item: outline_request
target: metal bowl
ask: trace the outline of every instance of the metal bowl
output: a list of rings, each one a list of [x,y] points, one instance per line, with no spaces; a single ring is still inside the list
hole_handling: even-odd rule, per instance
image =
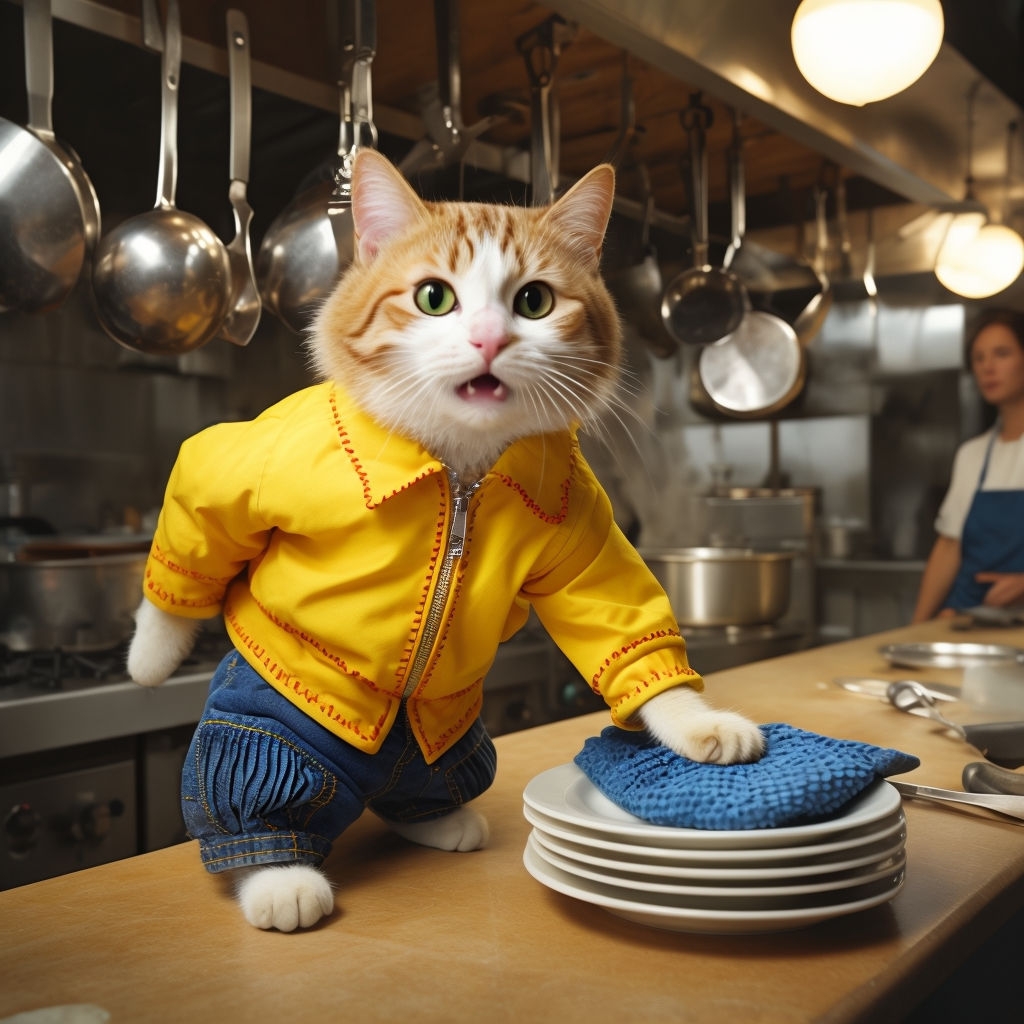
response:
[[[746,626],[771,623],[782,617],[789,607],[793,552],[772,551],[764,552],[746,548],[689,548],[641,549],[640,554],[666,591],[680,625],[694,627]]]

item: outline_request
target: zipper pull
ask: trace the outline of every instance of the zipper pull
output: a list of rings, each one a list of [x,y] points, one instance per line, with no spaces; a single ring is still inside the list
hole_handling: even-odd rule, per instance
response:
[[[449,532],[447,551],[448,556],[454,558],[461,557],[464,550],[469,504],[471,498],[482,482],[478,481],[465,489],[455,474],[451,472],[450,476],[452,491],[452,520]]]

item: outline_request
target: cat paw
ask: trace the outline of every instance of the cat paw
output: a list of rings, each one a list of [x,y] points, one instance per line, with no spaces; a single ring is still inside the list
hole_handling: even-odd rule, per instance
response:
[[[273,929],[284,932],[312,926],[333,911],[334,899],[330,884],[321,872],[312,866],[301,864],[248,869],[237,882],[237,898],[246,920],[255,927],[266,930]]]
[[[764,752],[764,736],[757,725],[738,713],[711,708],[698,693],[686,687],[677,687],[653,698],[640,708],[638,713],[646,727],[658,741],[682,756],[701,763],[730,764],[756,761]]]
[[[466,852],[482,848],[489,839],[489,828],[487,820],[473,808],[463,806],[440,818],[414,823],[404,823],[388,822],[389,827],[398,834],[417,844],[452,852]]]
[[[191,650],[201,625],[200,621],[171,615],[144,599],[135,614],[136,628],[129,647],[126,666],[128,674],[137,684],[148,687],[154,687],[163,683],[178,667]]]

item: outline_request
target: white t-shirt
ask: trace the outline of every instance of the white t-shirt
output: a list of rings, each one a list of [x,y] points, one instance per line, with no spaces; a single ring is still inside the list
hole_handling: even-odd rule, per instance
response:
[[[962,443],[958,449],[953,462],[951,482],[935,521],[935,529],[941,535],[955,539],[960,538],[965,520],[978,485],[981,471],[992,430]],[[993,444],[983,490],[1024,490],[1024,435],[1012,441],[1002,441],[997,438]]]

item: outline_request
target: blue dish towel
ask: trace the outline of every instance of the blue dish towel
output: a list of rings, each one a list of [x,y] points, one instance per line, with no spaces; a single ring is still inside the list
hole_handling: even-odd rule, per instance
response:
[[[747,764],[717,765],[694,762],[657,743],[644,733],[629,732],[610,726],[600,736],[588,738],[574,760],[595,786],[615,804],[645,821],[660,825],[711,830],[742,830],[791,826],[828,818],[881,777],[910,771],[921,763],[917,757],[896,750],[815,734],[780,722],[761,726],[767,748],[759,761]]]

